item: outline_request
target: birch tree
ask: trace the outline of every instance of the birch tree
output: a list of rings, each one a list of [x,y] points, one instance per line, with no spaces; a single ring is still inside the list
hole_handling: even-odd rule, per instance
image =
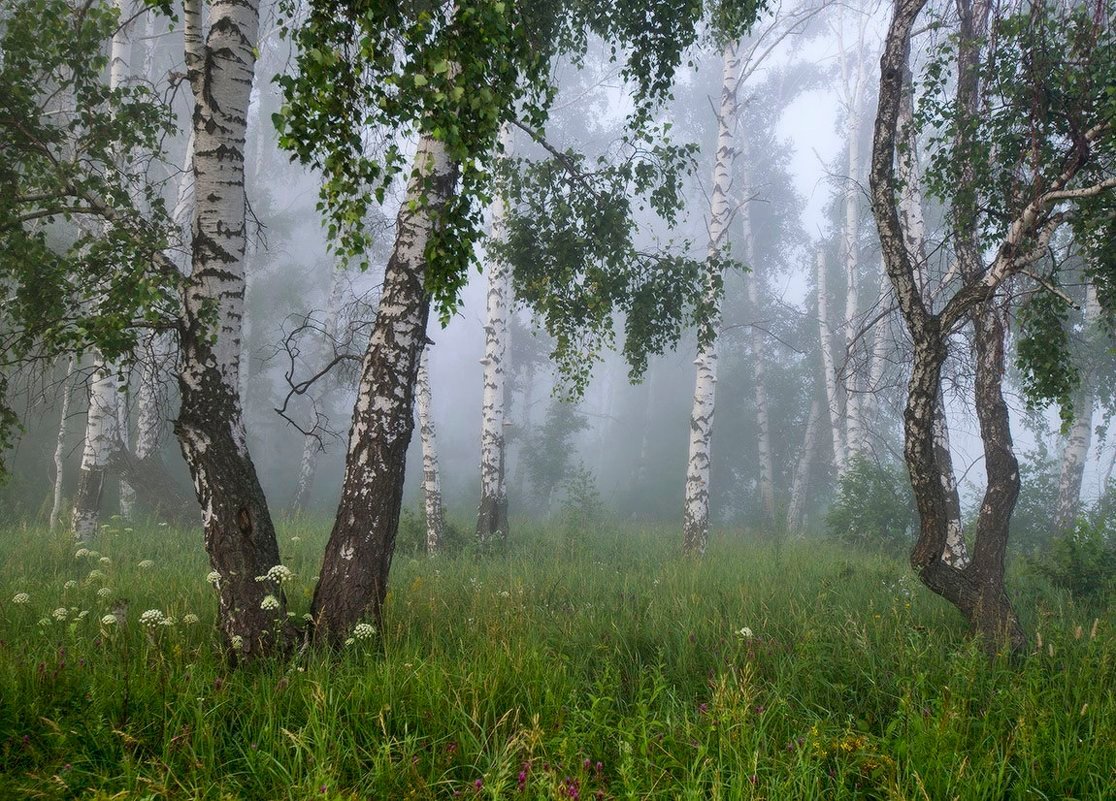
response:
[[[422,351],[417,376],[417,404],[423,460],[423,495],[426,529],[426,551],[429,556],[435,556],[442,547],[444,524],[444,514],[440,483],[436,434],[432,408],[431,391],[428,362],[429,346]]]
[[[477,539],[482,546],[496,539],[505,543],[508,535],[508,503],[505,466],[506,462],[504,435],[505,377],[509,330],[508,318],[512,297],[510,265],[503,259],[490,257],[488,263],[487,316],[485,327],[485,348],[483,360],[483,383],[481,450],[481,498],[478,512]],[[498,241],[504,237],[504,200],[498,195],[492,205],[491,238]],[[506,124],[500,131],[504,152],[509,152],[510,138]]]
[[[1116,149],[1102,97],[1088,93],[1100,76],[1112,73],[1112,35],[1085,13],[1073,13],[1053,29],[1041,14],[1021,14],[999,27],[991,43],[979,34],[981,10],[963,4],[957,50],[958,78],[955,96],[932,109],[946,133],[930,161],[931,184],[949,203],[955,257],[962,261],[960,286],[943,297],[940,312],[928,307],[918,285],[915,266],[905,243],[897,207],[895,165],[898,120],[912,31],[926,0],[899,0],[885,40],[870,178],[871,196],[885,265],[914,345],[912,373],[905,412],[905,456],[920,517],[919,535],[910,559],[921,581],[958,608],[989,651],[1021,649],[1026,639],[1004,587],[1004,559],[1010,518],[1019,492],[1018,463],[1013,452],[1008,411],[1001,389],[1005,361],[1003,302],[995,296],[1006,280],[1020,276],[1046,249],[1053,234],[1075,213],[1087,224],[1112,225],[1090,208],[1090,200],[1116,189],[1116,181],[1104,167]],[[947,491],[935,453],[934,422],[941,395],[941,373],[954,329],[968,322],[974,327],[975,399],[984,450],[987,484],[978,518],[971,561],[961,570],[942,558],[948,535]],[[1029,80],[1052,79],[1082,91],[1058,100],[1072,103],[1072,121],[1035,107],[1035,88],[1020,81],[1019,54],[1041,59],[1051,72],[1028,72]],[[1068,377],[1045,361],[1028,365],[1047,389]],[[969,245],[974,229],[997,242],[990,263]],[[1021,163],[1021,142],[1043,142],[1042,157]],[[1058,49],[1079,46],[1087,41],[1088,57],[1070,59]],[[978,158],[987,141],[997,142],[996,158]],[[992,107],[972,102],[977,92],[997,97]],[[1003,183],[1016,187],[1026,180],[1026,192],[1001,192]],[[1086,143],[1084,152],[1073,141]]]
[[[847,444],[845,436],[842,397],[838,383],[837,370],[829,312],[828,270],[824,253],[819,247],[816,257],[816,276],[818,317],[820,348],[822,363],[823,379],[827,401],[827,414],[830,429],[835,468],[839,478],[847,468]]]
[[[707,546],[709,525],[709,480],[717,366],[717,342],[715,334],[699,345],[696,360],[696,378],[690,422],[690,433],[683,516],[683,551],[689,554],[703,554]],[[730,201],[732,168],[735,154],[734,134],[740,62],[735,41],[729,41],[722,48],[722,84],[717,115],[718,123],[714,159],[708,235],[708,264],[705,277],[707,305],[711,308],[710,327],[714,332],[719,324],[718,312],[723,282],[723,265],[720,258],[725,248],[727,232],[731,216]]]

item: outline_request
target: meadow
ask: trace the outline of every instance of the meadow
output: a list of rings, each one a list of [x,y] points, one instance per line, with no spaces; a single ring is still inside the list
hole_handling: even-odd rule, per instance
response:
[[[67,535],[19,525],[0,530],[0,799],[309,799],[367,801],[374,799],[1093,799],[1116,798],[1116,620],[1111,610],[1084,609],[1027,572],[1014,569],[1010,587],[1033,643],[1019,661],[987,658],[967,639],[959,615],[914,582],[904,562],[817,541],[780,542],[738,531],[717,531],[704,561],[682,560],[674,528],[603,522],[592,531],[519,523],[507,553],[396,557],[384,629],[333,654],[309,649],[284,660],[227,669],[214,631],[215,603],[199,531],[113,520],[83,554]],[[285,589],[297,616],[306,612],[328,527],[322,521],[290,521],[280,531],[282,557],[295,576]]]

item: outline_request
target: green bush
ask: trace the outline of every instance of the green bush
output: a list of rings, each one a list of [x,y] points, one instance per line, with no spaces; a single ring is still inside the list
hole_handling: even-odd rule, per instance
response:
[[[1116,537],[1111,529],[1102,522],[1096,523],[1083,517],[1078,519],[1071,533],[1055,540],[1042,552],[1028,559],[1029,565],[1056,586],[1067,591],[1076,599],[1088,604],[1103,605],[1116,593]]]
[[[424,513],[405,506],[402,510],[395,543],[395,554],[400,556],[417,557],[426,553],[426,522]],[[441,547],[440,552],[447,554],[456,554],[463,550],[470,540],[461,524],[447,516],[444,521]]]
[[[913,499],[906,474],[898,467],[857,457],[839,482],[837,499],[825,518],[830,535],[847,544],[897,554],[905,552],[910,544],[916,521]]]

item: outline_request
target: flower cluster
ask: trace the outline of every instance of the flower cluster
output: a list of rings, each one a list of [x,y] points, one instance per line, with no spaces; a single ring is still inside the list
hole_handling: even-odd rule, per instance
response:
[[[294,579],[294,574],[289,568],[280,564],[270,568],[265,575],[256,577],[256,582],[262,582],[271,581],[281,584],[289,582]]]
[[[210,584],[214,586],[218,586],[221,578],[220,572],[216,571],[212,571],[206,576],[206,581]]]
[[[97,596],[101,598],[106,600],[112,597],[113,591],[111,588],[106,586],[101,588],[97,590]]]
[[[115,625],[118,621],[116,615],[110,613],[103,616],[100,621],[103,626],[110,626]]]
[[[54,619],[61,622],[66,620],[69,614],[69,610],[64,607],[60,607],[55,609],[52,615]]]
[[[163,612],[157,609],[150,609],[141,614],[139,620],[141,624],[152,628],[164,624],[166,618]]]
[[[138,568],[146,570],[154,567],[154,560],[146,559],[139,562],[138,564]]]
[[[738,630],[736,633],[738,636],[744,639],[749,639],[754,636],[753,632],[750,628],[745,626]]]
[[[375,636],[376,632],[375,627],[367,623],[358,623],[353,630],[353,637],[357,640],[363,640],[370,639]]]
[[[12,599],[12,603],[18,605],[25,605],[29,603],[30,597],[28,593],[24,592],[21,592],[14,595]]]
[[[183,616],[182,621],[184,624],[189,625],[197,624],[200,621],[197,615],[192,613],[188,613]]]
[[[280,607],[280,603],[276,596],[268,593],[261,602],[260,608],[264,610],[275,610]]]

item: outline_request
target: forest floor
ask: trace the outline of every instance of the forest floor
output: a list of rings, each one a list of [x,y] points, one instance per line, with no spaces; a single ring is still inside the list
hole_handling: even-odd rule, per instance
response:
[[[1038,580],[1016,572],[1011,588],[1032,640],[1029,654],[1016,663],[986,658],[967,640],[958,615],[912,580],[904,563],[816,541],[775,544],[720,531],[700,564],[681,559],[674,529],[607,524],[590,533],[566,527],[517,526],[509,553],[498,556],[396,556],[384,630],[335,654],[317,652],[231,671],[223,666],[214,629],[215,603],[199,531],[113,521],[81,557],[68,537],[26,527],[0,529],[0,799],[350,799],[499,798],[1013,799],[1116,799],[1116,613],[1082,609]],[[296,615],[306,612],[328,525],[309,521],[281,526],[281,554],[296,578],[286,589]],[[175,623],[146,629],[139,617],[153,608]]]

